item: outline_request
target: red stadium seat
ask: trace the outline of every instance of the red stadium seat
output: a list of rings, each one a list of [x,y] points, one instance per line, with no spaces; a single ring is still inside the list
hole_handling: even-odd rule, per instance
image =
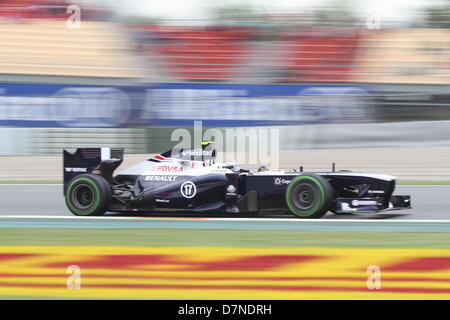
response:
[[[153,44],[149,47],[153,54],[157,54],[161,58],[165,60],[167,64],[167,68],[175,78],[185,80],[212,80],[216,81],[231,80],[233,76],[238,70],[237,66],[243,63],[243,58],[248,49],[244,44],[245,37],[247,36],[247,32],[241,28],[236,28],[236,30],[223,30],[219,31],[194,28],[164,27],[146,26],[138,29],[149,34],[152,39],[160,41],[160,43]]]
[[[284,51],[282,62],[283,69],[288,71],[288,76],[284,80],[287,82],[341,82],[349,81],[349,75],[352,62],[357,49],[358,41],[358,36],[346,37],[337,35],[326,38],[320,38],[316,39],[312,38],[293,40],[286,40],[279,43],[280,48]]]

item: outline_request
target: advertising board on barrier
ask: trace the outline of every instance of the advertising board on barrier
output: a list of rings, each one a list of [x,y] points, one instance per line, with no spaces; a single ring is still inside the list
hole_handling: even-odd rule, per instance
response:
[[[99,128],[106,127],[113,128],[155,125],[160,126],[189,126],[196,120],[202,120],[205,126],[219,126],[295,125],[309,123],[330,123],[363,122],[372,117],[372,105],[367,87],[352,85],[262,85],[240,84],[203,84],[176,83],[172,84],[155,84],[144,86],[108,86],[29,84],[0,84],[0,126],[21,127],[64,127],[79,128],[86,127]]]
[[[97,128],[107,127],[111,128],[133,126],[138,124],[131,121],[140,115],[132,113],[141,111],[142,102],[135,100],[143,96],[143,87],[94,86],[75,86],[36,84],[0,84],[0,126],[27,127],[92,127]]]

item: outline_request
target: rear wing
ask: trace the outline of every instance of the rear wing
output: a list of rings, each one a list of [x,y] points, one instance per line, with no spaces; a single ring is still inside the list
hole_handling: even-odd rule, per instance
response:
[[[77,176],[83,174],[95,174],[102,175],[110,184],[114,183],[112,176],[114,170],[123,162],[124,148],[111,148],[78,148],[73,154],[64,149],[63,152],[63,172],[64,192],[65,192],[67,183]]]

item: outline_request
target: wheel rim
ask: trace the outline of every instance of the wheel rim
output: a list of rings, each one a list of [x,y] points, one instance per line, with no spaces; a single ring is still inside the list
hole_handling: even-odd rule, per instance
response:
[[[95,199],[94,195],[94,191],[91,186],[90,186],[86,184],[81,184],[76,186],[75,186],[73,190],[72,191],[72,199],[74,203],[74,205],[80,209],[86,209],[93,205]]]
[[[317,190],[309,184],[305,183],[301,183],[296,186],[291,194],[291,199],[292,203],[298,210],[305,211],[309,210],[315,206],[317,199]]]

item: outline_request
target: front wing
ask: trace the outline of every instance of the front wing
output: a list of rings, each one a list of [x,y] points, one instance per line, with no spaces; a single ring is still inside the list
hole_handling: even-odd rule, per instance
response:
[[[337,213],[359,213],[357,212],[374,213],[384,211],[406,209],[411,209],[411,201],[409,195],[394,195],[396,196],[391,196],[388,207],[385,206],[384,199],[380,198],[337,198],[335,201],[335,207],[334,211]]]

